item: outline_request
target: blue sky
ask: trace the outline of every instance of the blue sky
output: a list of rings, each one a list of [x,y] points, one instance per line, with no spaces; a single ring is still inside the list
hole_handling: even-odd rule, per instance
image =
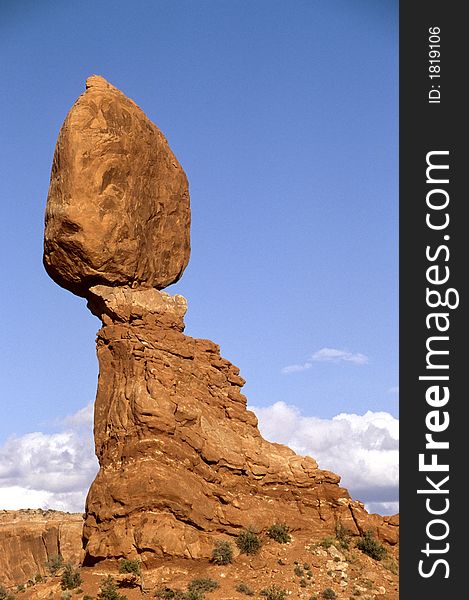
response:
[[[166,290],[189,298],[186,334],[212,339],[221,345],[223,355],[240,367],[250,404],[262,409],[280,402],[297,408],[303,416],[329,419],[341,413],[386,412],[397,418],[398,352],[398,223],[398,63],[397,1],[389,0],[282,0],[225,0],[47,1],[41,2],[3,1],[0,40],[3,69],[0,101],[2,226],[0,256],[3,285],[1,300],[3,339],[0,358],[3,417],[0,423],[0,446],[7,438],[33,432],[54,432],[63,419],[94,401],[97,373],[94,340],[100,322],[87,311],[85,301],[61,289],[48,278],[42,266],[43,218],[55,141],[63,119],[91,74],[101,74],[135,101],[165,134],[190,180],[192,219],[192,258],[181,281]]]

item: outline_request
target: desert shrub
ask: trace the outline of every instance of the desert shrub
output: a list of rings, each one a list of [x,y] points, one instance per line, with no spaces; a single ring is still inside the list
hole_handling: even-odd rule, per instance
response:
[[[218,588],[219,586],[218,582],[210,578],[201,578],[199,579],[195,579],[190,582],[188,588],[188,592],[195,592],[204,594],[205,592],[209,592],[214,590]]]
[[[204,600],[205,596],[205,592],[211,591],[216,588],[207,589],[203,590],[198,588],[198,584],[193,584],[192,588],[185,591],[180,590],[176,589],[172,589],[168,587],[158,589],[155,593],[153,597],[163,600]],[[215,586],[218,587],[217,582],[213,582],[217,585]],[[204,587],[203,583],[200,587]],[[209,587],[206,583],[205,587]],[[199,580],[193,580],[196,581],[201,581]]]
[[[0,600],[14,600],[14,595],[12,594],[1,585],[0,586]]]
[[[44,581],[44,577],[39,573],[37,573],[34,578],[34,582],[37,584],[38,583],[42,583]]]
[[[349,549],[351,534],[350,530],[345,527],[339,522],[336,526],[336,538],[338,541],[340,546],[345,550]]]
[[[334,541],[334,538],[330,536],[326,536],[326,537],[322,539],[319,543],[319,546],[324,547],[322,548],[327,549],[329,548],[333,545]]]
[[[243,582],[241,582],[237,584],[235,588],[237,592],[241,593],[248,596],[254,596],[255,592],[246,584]]]
[[[305,571],[309,571],[311,569],[311,565],[309,563],[305,563],[303,564],[303,568]]]
[[[72,596],[72,593],[69,591],[64,591],[61,593],[60,600],[71,600]]]
[[[24,592],[25,590],[25,585],[23,584],[18,584],[17,587],[17,592]]]
[[[92,596],[91,596],[87,594],[84,595],[82,600],[93,600]]]
[[[100,589],[97,598],[99,600],[127,600],[127,597],[117,591],[116,583],[114,579],[110,574],[102,580]]]
[[[303,577],[301,578],[299,583],[300,587],[305,587],[307,586],[307,582],[305,578]]]
[[[231,563],[233,558],[233,552],[231,544],[228,541],[220,540],[215,543],[215,547],[212,553],[211,561],[217,565],[226,565]]]
[[[206,597],[205,596],[204,592],[197,590],[189,590],[186,592],[179,592],[177,591],[175,596],[175,600],[202,600]]]
[[[261,540],[252,528],[248,528],[248,529],[240,533],[236,539],[236,543],[242,554],[243,553],[249,555],[257,554],[261,548],[262,544]]]
[[[159,589],[155,592],[154,597],[159,599],[162,600],[172,600],[176,598],[176,592],[170,588],[166,587],[165,588],[161,588]]]
[[[322,591],[321,595],[324,600],[336,600],[337,596],[335,592],[332,588],[326,588]]]
[[[50,556],[45,564],[46,569],[53,575],[55,575],[59,570],[62,566],[63,562],[63,558],[59,553],[58,555],[54,555]]]
[[[275,585],[273,585],[268,588],[266,588],[260,591],[260,595],[265,597],[268,600],[285,600],[287,595],[287,591]]]
[[[119,563],[119,573],[126,573],[135,575],[137,577],[141,576],[140,561],[136,560],[126,559],[121,559]]]
[[[356,547],[369,556],[375,560],[379,561],[386,557],[387,553],[385,547],[376,540],[371,530],[367,530],[363,535],[356,543]]]
[[[309,600],[318,600],[318,599],[317,595],[314,595],[310,596]]]
[[[299,577],[302,577],[304,573],[302,568],[301,566],[297,564],[294,568],[294,574]]]
[[[279,543],[285,544],[291,541],[291,536],[289,532],[290,530],[287,524],[273,524],[267,531],[267,535],[272,539]]]
[[[64,590],[71,590],[79,587],[82,582],[82,578],[78,569],[74,569],[71,564],[67,563],[64,568],[61,578],[61,588]]]

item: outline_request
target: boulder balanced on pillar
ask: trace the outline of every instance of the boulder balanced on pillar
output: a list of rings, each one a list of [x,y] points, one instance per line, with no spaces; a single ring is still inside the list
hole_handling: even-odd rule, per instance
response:
[[[395,521],[366,513],[362,504],[352,500],[335,473],[319,469],[314,458],[298,456],[286,446],[268,442],[260,436],[255,415],[247,409],[239,369],[221,357],[219,347],[210,341],[184,335],[185,298],[159,291],[179,279],[189,259],[190,211],[187,178],[160,131],[131,100],[99,76],[87,80],[87,89],[71,109],[60,132],[54,157],[46,215],[44,263],[49,274],[58,284],[87,299],[89,309],[103,321],[97,339],[99,378],[95,406],[94,439],[100,470],[88,494],[83,538],[87,565],[104,559],[167,556],[194,558],[210,557],[215,540],[237,535],[242,528],[252,525],[263,531],[274,523],[287,523],[292,530],[306,530],[314,539],[333,533],[339,523],[356,535],[372,526],[380,538],[394,544],[397,540]]]

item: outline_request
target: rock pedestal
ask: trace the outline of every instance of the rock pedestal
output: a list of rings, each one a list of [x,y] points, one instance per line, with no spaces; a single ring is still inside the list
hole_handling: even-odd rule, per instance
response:
[[[236,535],[250,525],[261,531],[276,523],[285,523],[293,530],[307,530],[313,540],[334,532],[338,523],[356,534],[372,526],[380,538],[394,544],[397,540],[395,523],[366,513],[361,503],[352,501],[335,474],[319,469],[313,458],[299,456],[285,446],[268,442],[260,436],[255,415],[247,409],[239,370],[220,355],[219,347],[211,341],[184,336],[185,299],[158,291],[179,278],[189,259],[189,200],[186,176],[161,133],[134,103],[99,76],[88,79],[86,92],[79,98],[63,124],[55,152],[46,215],[44,263],[49,274],[60,285],[88,299],[88,307],[104,323],[98,334],[99,383],[95,407],[94,436],[100,470],[88,494],[83,535],[86,564],[119,557],[165,556],[195,558],[210,557],[215,540]]]
[[[96,286],[90,290],[89,308],[104,321],[98,335],[99,381],[95,409],[95,430],[96,450],[101,467],[88,495],[84,533],[88,562],[119,556],[166,555],[194,558],[210,557],[216,538],[237,535],[242,528],[252,526],[263,531],[275,522],[285,522],[293,529],[308,530],[315,539],[333,533],[338,522],[356,534],[370,526],[377,526],[381,536],[392,542],[396,531],[377,516],[371,519],[360,503],[351,500],[346,490],[340,487],[338,475],[320,469],[312,458],[299,456],[285,446],[268,442],[260,436],[255,415],[246,408],[246,397],[240,392],[244,382],[235,366],[220,356],[219,347],[211,341],[184,336],[183,318],[186,308],[185,299],[154,290],[142,291]]]

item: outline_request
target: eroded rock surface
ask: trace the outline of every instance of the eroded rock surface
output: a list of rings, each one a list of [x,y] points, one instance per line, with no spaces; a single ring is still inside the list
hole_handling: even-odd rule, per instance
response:
[[[80,564],[83,558],[82,544],[83,514],[60,513],[55,511],[25,510],[13,511],[5,510],[0,512],[0,584],[8,586],[24,583],[38,575],[47,575],[46,562],[52,557],[59,555],[63,557],[64,561],[76,565]]]
[[[220,349],[214,342],[184,336],[185,299],[154,290],[142,291],[96,286],[90,290],[89,307],[105,324],[98,334],[99,383],[95,407],[95,431],[96,451],[101,467],[88,495],[84,533],[88,563],[119,556],[163,555],[198,558],[210,556],[215,538],[237,535],[242,527],[253,526],[263,531],[276,522],[284,522],[294,529],[306,530],[317,538],[334,532],[338,522],[356,534],[372,526],[381,538],[393,543],[397,542],[397,528],[380,517],[368,515],[361,504],[350,499],[347,491],[339,486],[339,476],[320,469],[312,458],[299,456],[285,446],[268,442],[260,436],[255,415],[246,408],[246,397],[240,392],[244,382],[235,366],[220,356]]]
[[[178,280],[189,260],[190,248],[189,236],[190,214],[188,184],[186,176],[163,135],[135,103],[101,77],[93,76],[87,80],[85,93],[80,96],[65,119],[59,135],[54,155],[46,213],[44,264],[49,275],[60,285],[79,295],[85,296],[89,287],[96,284],[141,286],[161,289]]]

